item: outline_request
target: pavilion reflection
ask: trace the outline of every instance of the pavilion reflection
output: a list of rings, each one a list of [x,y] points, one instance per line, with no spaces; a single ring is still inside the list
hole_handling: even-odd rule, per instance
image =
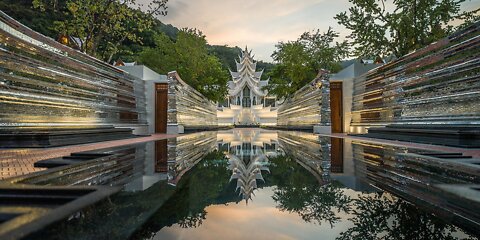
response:
[[[217,134],[217,141],[218,149],[222,151],[229,160],[229,169],[233,172],[230,181],[237,181],[236,190],[244,200],[248,201],[254,195],[254,191],[258,186],[257,181],[265,182],[261,171],[270,173],[268,156],[273,156],[277,155],[278,145],[278,134],[275,132],[257,129],[253,130],[241,129],[235,129],[228,131],[222,131]]]
[[[169,183],[176,186],[181,177],[209,153],[216,149],[228,159],[228,169],[232,172],[230,182],[236,181],[236,190],[241,198],[247,201],[251,199],[260,183],[265,183],[263,174],[270,174],[270,164],[269,159],[280,155],[288,156],[310,172],[317,180],[320,185],[324,185],[330,182],[331,142],[329,138],[323,138],[319,141],[317,135],[308,133],[266,130],[262,129],[233,129],[219,132],[205,132],[187,135],[168,140],[168,155]],[[157,145],[157,159],[160,152]]]

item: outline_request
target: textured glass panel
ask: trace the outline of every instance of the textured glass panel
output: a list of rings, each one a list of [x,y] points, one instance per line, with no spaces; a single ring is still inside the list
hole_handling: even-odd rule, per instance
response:
[[[322,72],[309,84],[305,86],[293,94],[293,96],[285,100],[285,102],[280,105],[278,109],[278,114],[277,125],[281,127],[296,126],[294,127],[305,126],[311,126],[319,124],[327,126],[330,125],[330,99],[329,94],[330,94],[328,74],[327,72]]]
[[[168,75],[169,89],[168,123],[181,125],[188,128],[213,128],[218,126],[217,113],[217,109],[216,104],[209,100],[182,80],[176,72],[173,72]]]
[[[63,45],[20,24],[0,11],[0,124],[4,127],[17,127],[24,126],[28,127],[104,125],[119,124],[144,124],[146,112],[145,107],[144,86],[143,82],[108,64]]]
[[[354,86],[352,114],[352,126],[367,126],[383,125],[395,123],[410,124],[480,124],[480,22],[458,32],[446,38],[380,67],[370,71],[365,75],[355,79]]]

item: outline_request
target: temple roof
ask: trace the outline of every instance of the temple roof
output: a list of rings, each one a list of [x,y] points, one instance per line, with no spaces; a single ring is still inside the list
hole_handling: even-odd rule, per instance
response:
[[[268,92],[261,90],[261,87],[266,86],[265,82],[268,84],[268,80],[266,81],[260,81],[264,70],[256,71],[256,67],[257,63],[253,58],[251,50],[249,51],[247,47],[239,55],[239,61],[235,60],[236,62],[237,72],[231,71],[230,72],[232,80],[229,84],[229,95],[234,96],[240,93],[246,85],[252,90],[255,95],[260,96],[266,96]]]

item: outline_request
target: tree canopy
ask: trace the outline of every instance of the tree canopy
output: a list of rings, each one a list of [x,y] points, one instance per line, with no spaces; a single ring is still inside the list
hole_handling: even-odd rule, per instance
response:
[[[326,33],[319,30],[303,33],[296,41],[280,42],[276,45],[276,49],[272,56],[277,65],[272,70],[270,74],[271,80],[266,88],[270,94],[276,95],[279,98],[284,98],[290,95],[313,80],[321,69],[324,69],[335,73],[341,69],[339,62],[349,55],[349,46],[346,41],[340,42],[335,42],[335,38],[339,37],[337,33],[330,27]]]
[[[387,0],[348,0],[354,5],[346,12],[341,12],[335,16],[339,23],[353,32],[349,37],[354,48],[354,55],[361,57],[375,57],[380,56],[384,57],[392,55],[399,57],[404,55],[416,49],[423,47],[444,37],[452,31],[451,21],[457,17],[460,11],[460,4],[466,0],[396,0],[392,1],[393,9],[389,9],[386,5]]]
[[[195,29],[189,29],[185,28],[179,32],[175,41],[170,38],[163,33],[158,34],[155,38],[155,47],[145,49],[140,55],[138,60],[142,63],[161,74],[165,74],[171,71],[176,70],[185,82],[200,92],[209,99],[216,101],[222,100],[226,96],[227,88],[228,74],[217,57],[208,53],[207,46],[207,42],[202,32]]]
[[[83,52],[96,57],[102,58],[107,61],[111,61],[113,55],[117,53],[121,44],[127,40],[134,42],[141,42],[142,38],[138,35],[153,26],[155,16],[167,14],[167,5],[168,0],[154,0],[146,7],[136,2],[136,0],[70,0],[62,1],[60,5],[58,0],[33,0],[33,6],[38,9],[45,11],[48,9],[54,12],[63,11],[65,19],[54,22],[53,29],[60,34],[75,37],[76,40],[69,43],[75,46]]]

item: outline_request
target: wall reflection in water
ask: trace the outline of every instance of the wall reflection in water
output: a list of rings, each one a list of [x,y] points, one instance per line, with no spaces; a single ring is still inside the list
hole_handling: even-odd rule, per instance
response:
[[[466,229],[478,233],[478,224],[480,220],[480,215],[478,208],[480,198],[473,197],[480,195],[471,185],[480,183],[480,166],[474,163],[479,160],[474,160],[460,156],[443,158],[441,153],[423,150],[416,150],[376,144],[370,144],[359,142],[353,142],[353,151],[356,168],[356,176],[383,190],[387,191],[429,211],[440,217],[444,220],[461,226]],[[453,186],[458,192],[448,192],[449,186]],[[395,202],[396,205],[402,206],[405,204]]]
[[[133,191],[125,191],[106,202],[82,212],[80,217],[75,217],[41,233],[37,239],[47,236],[65,239],[65,232],[76,232],[68,235],[67,239],[109,238],[122,239],[173,239],[181,237],[188,239],[266,239],[288,238],[299,239],[462,239],[469,235],[452,223],[475,232],[457,215],[435,211],[419,200],[439,202],[446,195],[436,192],[437,196],[429,192],[431,185],[439,182],[446,183],[453,179],[463,183],[476,178],[465,173],[463,179],[455,177],[459,173],[435,174],[436,168],[410,158],[422,152],[390,147],[319,137],[309,133],[242,129],[217,132],[205,132],[187,135],[146,146],[146,159],[142,166],[133,169],[143,168],[143,184],[147,175],[162,174],[166,179]],[[376,187],[351,187],[345,179],[346,175]],[[455,219],[447,218],[455,215]]]

